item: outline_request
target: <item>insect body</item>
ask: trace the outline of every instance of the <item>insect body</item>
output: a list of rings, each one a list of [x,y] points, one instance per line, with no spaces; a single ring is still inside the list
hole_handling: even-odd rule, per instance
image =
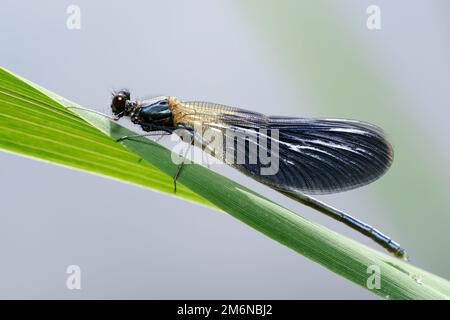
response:
[[[309,206],[319,210],[368,236],[396,255],[402,257],[406,255],[405,250],[379,231],[339,210],[329,206],[309,196],[311,194],[321,194],[334,193],[352,189],[368,184],[385,173],[393,161],[393,149],[380,128],[370,124],[353,120],[335,119],[315,119],[274,116],[267,116],[263,114],[246,110],[207,102],[183,102],[173,97],[164,96],[140,101],[130,99],[130,93],[123,89],[114,95],[111,105],[112,111],[117,117],[128,116],[132,122],[139,125],[147,132],[161,131],[167,133],[177,133],[177,128],[187,132],[198,145],[205,147],[209,145],[202,135],[195,131],[197,127],[218,133],[229,143],[221,145],[218,152],[215,156],[224,158],[224,154],[232,153],[231,160],[242,159],[247,161],[225,161],[230,165],[247,175],[264,184]],[[268,174],[262,174],[265,163],[258,155],[268,154],[275,155],[278,169]],[[245,136],[243,145],[239,148],[234,145],[237,132]],[[178,176],[181,166],[174,178]],[[253,141],[250,136],[256,137]]]

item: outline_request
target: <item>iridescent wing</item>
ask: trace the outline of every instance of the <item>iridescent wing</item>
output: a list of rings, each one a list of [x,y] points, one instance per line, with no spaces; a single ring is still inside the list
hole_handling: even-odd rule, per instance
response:
[[[222,154],[215,156],[222,157],[227,152],[233,152],[235,161],[239,156],[245,157],[245,163],[229,163],[235,168],[260,182],[282,191],[297,191],[309,194],[328,194],[353,189],[367,184],[375,180],[385,173],[393,161],[393,149],[380,128],[373,125],[357,121],[340,119],[316,119],[269,116],[254,112],[205,102],[183,102],[178,105],[178,123],[183,123],[190,127],[201,124],[204,128],[219,131],[223,134],[224,141],[229,138],[234,140],[236,134],[254,136],[256,128],[258,139],[250,139],[240,148],[227,143]],[[261,169],[268,166],[257,158],[257,162],[249,163],[250,157],[255,156],[255,151],[259,157],[262,151],[271,155],[273,161],[278,161],[278,170],[272,174],[263,174]],[[197,140],[204,145],[208,144],[197,136]],[[260,143],[260,138],[266,139],[268,143],[264,144]],[[278,145],[278,151],[271,147]],[[273,134],[277,130],[278,138]]]

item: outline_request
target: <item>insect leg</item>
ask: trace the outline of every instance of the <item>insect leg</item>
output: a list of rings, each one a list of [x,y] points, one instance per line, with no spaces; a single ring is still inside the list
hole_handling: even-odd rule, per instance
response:
[[[174,192],[176,192],[176,182],[181,171],[183,167],[188,153],[192,145],[193,144],[189,144],[189,146],[187,147],[184,155],[181,164],[178,165],[177,170],[173,178],[174,184]]]
[[[170,132],[152,132],[150,133],[142,134],[130,135],[124,136],[117,139],[116,138],[116,142],[118,142],[126,140],[140,137],[151,136],[161,136],[173,134]]]
[[[189,130],[181,126],[180,126],[177,131],[175,131],[182,139],[183,141],[188,143],[189,144],[183,156],[183,158],[182,162],[178,165],[177,170],[173,178],[174,184],[174,192],[176,192],[176,182],[180,174],[185,162],[188,153],[193,144],[193,133]]]

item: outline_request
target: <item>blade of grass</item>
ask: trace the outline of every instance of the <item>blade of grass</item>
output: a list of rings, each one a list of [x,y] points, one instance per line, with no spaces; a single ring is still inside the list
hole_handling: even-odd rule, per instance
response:
[[[15,153],[99,174],[174,195],[172,177],[177,167],[171,160],[170,151],[144,138],[140,141],[127,140],[117,143],[114,139],[134,133],[107,118],[85,109],[55,94],[0,68],[0,148]],[[271,238],[344,277],[365,288],[369,279],[368,268],[372,266],[379,268],[381,285],[379,289],[372,289],[373,294],[392,299],[450,299],[450,283],[444,279],[422,270],[400,260],[374,250],[307,220],[225,177],[196,164],[187,165],[178,180],[179,184],[176,196],[224,211]]]

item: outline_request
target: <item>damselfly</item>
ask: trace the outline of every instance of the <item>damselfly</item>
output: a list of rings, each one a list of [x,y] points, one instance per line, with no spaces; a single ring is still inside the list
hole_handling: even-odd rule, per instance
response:
[[[129,90],[122,90],[113,94],[111,108],[117,119],[123,116],[129,117],[133,123],[140,125],[143,130],[151,133],[138,136],[151,135],[159,131],[167,134],[187,132],[195,145],[207,148],[210,144],[201,133],[196,132],[196,128],[219,132],[225,140],[231,136],[233,143],[224,146],[220,158],[232,148],[233,160],[242,155],[245,161],[227,163],[243,173],[276,190],[324,213],[369,237],[397,256],[406,258],[406,252],[400,245],[369,225],[308,195],[323,194],[334,193],[352,189],[365,185],[375,180],[385,173],[393,161],[393,149],[380,128],[364,122],[341,119],[314,119],[277,116],[267,116],[263,114],[238,108],[206,102],[184,102],[172,97],[164,96],[143,100],[131,100]],[[264,161],[257,157],[250,162],[251,154],[262,149],[263,153],[277,153],[278,168],[271,174],[261,174]],[[246,139],[243,147],[235,146],[234,141],[237,131],[247,137],[252,136],[257,139]],[[177,178],[182,168],[182,163],[174,176],[175,190]],[[120,139],[128,139],[133,136],[127,136]]]

